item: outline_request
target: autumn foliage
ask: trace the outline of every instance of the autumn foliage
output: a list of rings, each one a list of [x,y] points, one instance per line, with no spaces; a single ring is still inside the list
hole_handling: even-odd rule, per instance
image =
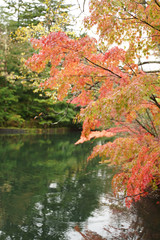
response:
[[[83,122],[83,128],[80,140],[76,143],[82,143],[93,138],[110,137],[114,137],[114,141],[96,146],[88,159],[100,156],[102,162],[120,166],[121,170],[113,179],[113,188],[116,194],[119,192],[124,191],[126,195],[126,205],[129,207],[134,199],[136,201],[149,192],[156,190],[160,184],[160,146],[159,142],[160,134],[160,79],[157,73],[153,74],[147,74],[139,69],[134,60],[140,50],[147,51],[156,47],[160,40],[160,32],[158,15],[160,8],[158,1],[148,1],[144,4],[140,3],[141,1],[108,1],[106,0],[96,1],[91,0],[91,16],[85,21],[91,26],[97,23],[97,29],[100,34],[102,40],[107,40],[109,45],[114,42],[121,43],[127,35],[130,45],[126,51],[116,46],[104,52],[98,46],[96,40],[87,36],[82,38],[72,39],[67,36],[64,32],[54,32],[40,39],[31,39],[33,47],[40,52],[34,55],[26,63],[33,71],[42,72],[47,64],[51,64],[50,78],[41,84],[41,88],[48,88],[56,92],[58,101],[64,100],[82,107],[80,113],[76,119]],[[143,39],[143,30],[150,40],[146,43]]]
[[[97,25],[97,32],[100,36],[101,42],[107,41],[108,45],[115,43],[121,44],[128,43],[130,48],[129,54],[131,58],[135,53],[140,54],[143,52],[147,54],[149,49],[157,49],[157,45],[160,41],[160,16],[159,18],[160,0],[98,0],[90,0],[90,8],[91,16],[85,19],[86,25],[90,28],[95,25]]]

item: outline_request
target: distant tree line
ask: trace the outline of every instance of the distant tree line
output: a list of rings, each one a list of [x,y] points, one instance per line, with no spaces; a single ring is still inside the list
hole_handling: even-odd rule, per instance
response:
[[[30,43],[30,37],[40,37],[45,34],[46,35],[51,31],[60,29],[64,31],[69,30],[70,24],[70,17],[69,12],[71,5],[64,4],[64,0],[38,0],[31,2],[27,0],[4,0],[5,5],[0,7],[0,97],[0,127],[43,127],[66,126],[74,125],[73,120],[76,114],[77,109],[75,109],[74,105],[69,105],[64,102],[57,102],[54,90],[42,89],[39,88],[39,84],[48,78],[50,70],[49,64],[45,72],[41,73],[35,73],[30,71],[25,65],[25,60],[32,55],[34,51]]]

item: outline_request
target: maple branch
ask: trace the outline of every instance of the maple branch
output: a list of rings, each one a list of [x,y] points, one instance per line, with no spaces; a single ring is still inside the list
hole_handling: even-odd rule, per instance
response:
[[[154,1],[159,8],[160,6],[160,5],[157,0],[154,0]]]
[[[93,64],[93,65],[98,67],[104,70],[109,72],[119,78],[123,78],[121,76],[115,73],[111,70],[102,66],[100,66],[100,65],[93,62],[89,59],[87,57],[83,56],[84,59]],[[66,48],[68,47],[62,47],[70,50],[73,50],[68,48]]]
[[[149,191],[145,191],[143,192],[142,192],[138,194],[132,195],[128,195],[122,198],[118,199],[119,201],[123,200],[127,198],[133,198],[137,196],[143,195],[144,194],[148,194],[148,192]],[[151,194],[155,192],[155,190],[151,191],[150,190],[149,194]],[[155,185],[158,187],[160,186],[160,184]],[[160,191],[160,189],[156,189],[156,191]]]
[[[144,61],[146,62],[142,62],[138,63],[138,67],[139,66],[147,64],[153,64],[151,63],[155,64],[158,63],[156,64],[160,64],[160,61]]]
[[[123,200],[127,198],[133,198],[137,196],[144,195],[142,194],[147,194],[149,192],[146,191],[142,192],[138,194],[132,195],[128,195],[118,200]]]
[[[95,83],[91,85],[87,83],[85,84],[89,86],[90,87],[86,90],[90,90],[101,82],[98,81],[96,82]]]
[[[143,72],[148,73],[159,73],[160,71],[160,70],[155,70],[149,71],[143,70]]]
[[[150,191],[151,192],[147,191],[141,192],[137,194],[131,195],[127,195],[123,197],[119,198],[112,197],[108,197],[108,199],[112,200],[117,201],[117,202],[122,201],[127,198],[133,198],[137,196],[144,195],[142,194],[147,194],[149,192],[150,195],[156,191],[160,191],[160,189],[158,188],[158,189]],[[160,184],[158,184],[155,186],[160,187]]]
[[[134,70],[129,63],[124,62],[130,69],[132,71],[133,75],[137,76],[136,72]]]
[[[157,102],[156,97],[156,96],[152,94],[150,97],[150,98],[158,108],[160,108],[160,104]]]
[[[159,137],[159,136],[157,132],[156,128],[151,117],[148,109],[146,109],[146,112],[149,119],[151,123],[154,130],[155,134],[157,137],[158,139]]]
[[[119,78],[123,78],[121,76],[115,73],[109,69],[105,68],[106,67],[100,66],[100,65],[93,62],[89,59],[86,57],[83,58],[85,59],[89,62],[91,63],[95,66],[107,71]]]
[[[126,12],[126,8],[123,8],[123,10],[135,19],[141,22],[142,23],[146,24],[147,25],[155,30],[160,31],[160,29],[157,28],[151,25],[151,24],[144,20],[140,19],[139,18],[135,16],[131,13],[127,11]]]
[[[143,124],[137,119],[134,120],[145,130],[153,136],[156,137],[156,135],[151,131]]]
[[[124,121],[122,120],[117,120],[113,118],[109,119],[113,122],[118,123],[127,128],[128,128],[129,132],[133,132],[131,133],[135,134],[138,133],[131,128],[131,124],[127,125],[125,119]]]

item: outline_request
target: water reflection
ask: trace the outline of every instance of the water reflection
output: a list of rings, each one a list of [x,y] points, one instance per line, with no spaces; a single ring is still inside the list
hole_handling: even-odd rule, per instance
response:
[[[144,230],[143,216],[125,208],[123,204],[113,199],[111,188],[111,180],[114,173],[113,169],[98,164],[96,160],[87,164],[86,159],[89,152],[92,147],[90,143],[76,146],[73,144],[79,139],[79,133],[71,133],[65,134],[28,135],[24,134],[20,135],[0,135],[0,239],[25,240],[81,240],[81,235],[73,229],[77,224],[82,231],[86,229],[97,232],[108,239],[114,239],[115,234],[121,235],[124,229],[132,229],[134,234],[138,226],[130,227],[135,222],[141,223],[139,232]],[[106,231],[111,229],[111,234]],[[127,238],[130,239],[139,239],[137,238]],[[143,239],[150,240],[148,237]]]
[[[110,189],[110,184],[103,180],[106,174],[106,169],[92,163],[86,166],[86,158],[91,146],[87,144],[75,147],[74,143],[79,138],[79,134],[73,133],[69,134],[39,135],[1,135],[0,138],[0,189],[1,193],[0,198],[0,228],[1,239],[7,239],[8,236],[12,239],[56,239],[70,239],[67,235],[70,228],[74,227],[77,223],[80,225],[85,222],[94,210],[98,207],[99,201],[99,196],[105,191]],[[111,168],[107,173],[112,175]]]

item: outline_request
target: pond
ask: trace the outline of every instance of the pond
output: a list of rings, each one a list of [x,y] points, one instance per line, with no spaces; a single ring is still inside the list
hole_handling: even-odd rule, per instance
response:
[[[139,204],[136,208],[126,209],[123,201],[118,201],[114,198],[111,187],[111,181],[116,170],[106,165],[100,165],[97,159],[88,163],[86,160],[95,142],[78,145],[73,145],[79,138],[80,132],[68,132],[61,130],[53,133],[31,134],[19,133],[9,134],[0,134],[0,240],[81,240],[82,236],[78,231],[85,233],[88,229],[90,236],[95,232],[103,237],[103,239],[133,239],[156,240],[160,239],[160,207],[152,199],[146,200],[144,204]]]

